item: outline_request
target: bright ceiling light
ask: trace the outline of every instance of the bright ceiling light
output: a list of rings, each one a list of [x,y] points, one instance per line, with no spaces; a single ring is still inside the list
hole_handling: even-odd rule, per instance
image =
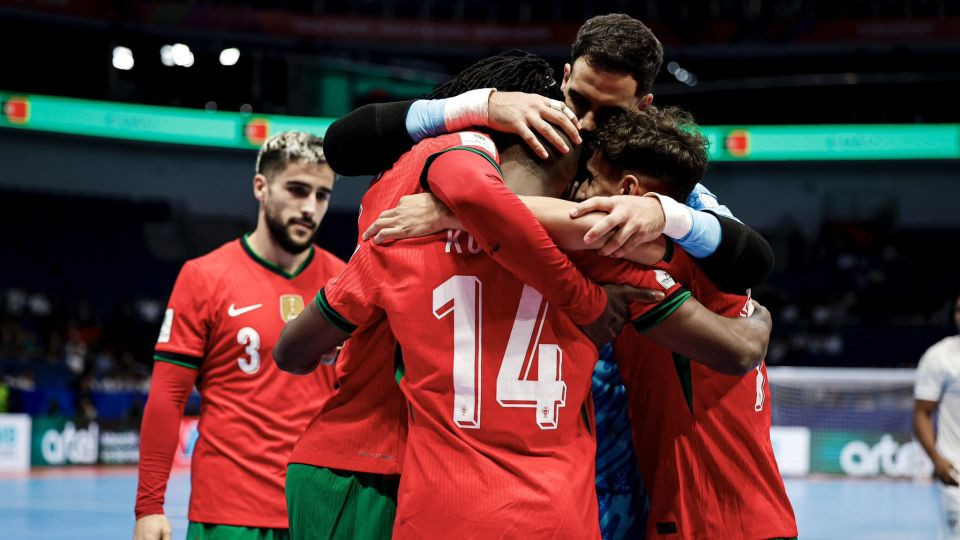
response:
[[[194,64],[194,55],[187,45],[180,43],[172,45],[164,45],[160,50],[161,62],[166,66],[174,66],[189,67]]]
[[[118,46],[113,49],[112,62],[113,67],[119,70],[131,70],[134,66],[134,58],[131,49],[122,46]]]
[[[173,55],[173,47],[170,45],[165,45],[161,47],[160,52],[161,62],[166,66],[171,67],[176,65]]]
[[[232,66],[236,64],[239,60],[240,52],[238,48],[228,48],[221,51],[219,58],[221,65],[226,66]]]

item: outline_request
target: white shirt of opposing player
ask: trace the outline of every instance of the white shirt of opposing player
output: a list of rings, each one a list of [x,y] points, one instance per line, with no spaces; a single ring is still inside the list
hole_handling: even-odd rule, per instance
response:
[[[951,336],[942,340],[928,349],[919,362],[916,375],[917,377],[914,394],[915,399],[939,402],[937,426],[937,447],[939,452],[956,467],[960,469],[960,336]]]

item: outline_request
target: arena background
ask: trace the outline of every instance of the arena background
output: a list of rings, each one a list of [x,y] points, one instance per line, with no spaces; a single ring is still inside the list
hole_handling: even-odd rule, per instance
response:
[[[418,97],[480,57],[516,47],[547,57],[560,75],[578,25],[595,14],[625,11],[649,24],[665,46],[665,66],[654,86],[655,103],[682,106],[693,113],[712,143],[706,184],[743,220],[764,233],[776,251],[776,270],[753,295],[770,309],[776,322],[767,360],[773,387],[774,443],[804,538],[935,538],[937,513],[930,464],[911,435],[913,368],[926,347],[954,332],[949,309],[959,290],[953,258],[960,236],[960,123],[955,97],[960,93],[960,3],[954,0],[872,1],[510,1],[201,1],[9,0],[0,2],[0,165],[0,414],[0,509],[3,538],[126,538],[132,532],[139,420],[149,384],[152,350],[167,295],[181,263],[253,228],[257,209],[250,188],[256,147],[270,134],[295,127],[321,134],[330,121],[362,104]],[[368,178],[340,178],[317,242],[345,259],[355,246],[357,205]],[[172,478],[167,505],[178,538],[183,536],[188,488],[187,457],[195,431],[188,420],[183,427],[181,466]],[[187,408],[195,413],[200,399],[195,394]]]

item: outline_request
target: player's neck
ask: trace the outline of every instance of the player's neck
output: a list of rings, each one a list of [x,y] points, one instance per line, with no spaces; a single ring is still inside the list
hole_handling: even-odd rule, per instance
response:
[[[272,237],[267,229],[265,224],[258,226],[255,231],[247,237],[248,246],[253,250],[256,255],[275,265],[285,272],[292,274],[297,271],[310,255],[311,250],[307,249],[298,254],[292,254],[283,249]]]
[[[520,161],[506,160],[501,162],[502,175],[505,185],[517,195],[532,196],[557,197],[550,188],[549,183],[544,181],[535,166],[531,166]]]

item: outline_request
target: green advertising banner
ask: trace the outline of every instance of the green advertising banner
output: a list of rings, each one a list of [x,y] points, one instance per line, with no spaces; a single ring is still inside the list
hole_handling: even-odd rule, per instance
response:
[[[65,98],[0,91],[0,128],[39,131],[150,142],[243,149],[256,149],[272,134],[288,130],[302,130],[322,136],[335,119],[276,115],[247,114]],[[907,160],[960,159],[960,124],[921,124],[879,125],[860,124],[852,125],[704,126],[700,129],[709,142],[709,159],[716,162],[859,160]]]
[[[88,426],[79,427],[73,422],[61,417],[35,417],[32,423],[31,452],[31,466],[49,466],[83,464],[94,464],[98,463],[99,435],[99,425],[95,422],[91,422]]]
[[[244,149],[257,149],[271,134],[289,130],[300,130],[322,136],[334,119],[287,116],[251,115],[236,113],[85,100],[37,95],[14,94],[0,91],[0,103],[3,113],[0,117],[0,127],[150,142]]]
[[[834,430],[812,429],[810,439],[810,472],[865,477],[887,476],[902,477],[927,476],[932,473],[933,466],[921,447],[912,437],[911,433],[886,433],[873,430]]]

